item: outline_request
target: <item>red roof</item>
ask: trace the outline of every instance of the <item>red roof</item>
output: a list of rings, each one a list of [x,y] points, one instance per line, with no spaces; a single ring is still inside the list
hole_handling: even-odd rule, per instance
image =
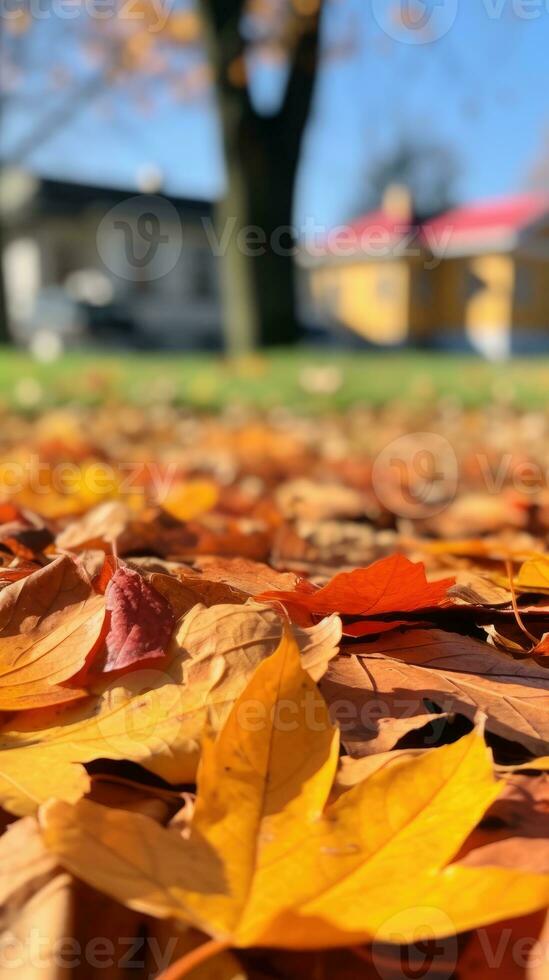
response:
[[[511,238],[521,231],[549,214],[549,195],[538,193],[524,193],[457,207],[419,225],[414,226],[404,219],[397,219],[381,208],[371,212],[348,224],[335,229],[311,252],[317,256],[332,257],[365,254],[381,256],[389,245],[402,240],[410,241],[410,234],[419,234],[424,243],[434,251],[451,252],[453,247],[466,248],[469,242],[474,249],[484,238],[489,244]]]
[[[381,208],[373,211],[350,223],[346,227],[360,237],[364,234],[368,235],[374,234],[376,230],[388,232],[399,237],[403,234],[403,227],[409,224],[406,220],[396,219]]]
[[[307,250],[310,255],[318,257],[343,258],[359,254],[366,254],[376,257],[380,257],[406,237],[417,234],[419,229],[406,220],[395,218],[382,209],[378,209],[353,222],[333,228],[320,242],[309,242]]]
[[[511,196],[462,206],[448,211],[425,223],[424,228],[438,229],[450,228],[454,234],[497,233],[517,232],[537,221],[549,212],[549,195],[531,193]]]

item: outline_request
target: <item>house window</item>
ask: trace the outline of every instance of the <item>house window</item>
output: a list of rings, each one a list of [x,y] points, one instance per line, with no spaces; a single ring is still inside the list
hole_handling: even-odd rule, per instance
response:
[[[433,276],[432,272],[426,269],[421,269],[418,273],[417,295],[419,302],[427,304],[432,301],[433,295]]]
[[[517,266],[516,275],[515,293],[516,297],[516,302],[521,306],[526,306],[530,305],[533,299],[533,286],[531,269],[525,265],[522,264]]]
[[[395,278],[392,274],[380,272],[377,279],[377,294],[379,299],[386,301],[395,299],[397,292]]]
[[[331,275],[321,272],[311,276],[311,295],[314,306],[315,316],[322,322],[337,322],[340,315],[340,284],[337,275]]]
[[[473,272],[471,270],[467,270],[466,276],[464,278],[464,291],[466,300],[471,300],[481,291],[487,287],[487,283]]]
[[[211,253],[205,248],[203,249],[197,249],[193,256],[192,265],[192,275],[191,288],[193,299],[201,301],[212,299],[213,289],[212,260]]]

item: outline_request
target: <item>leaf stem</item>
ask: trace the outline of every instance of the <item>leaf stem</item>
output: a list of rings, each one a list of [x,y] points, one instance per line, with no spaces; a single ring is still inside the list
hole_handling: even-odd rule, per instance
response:
[[[201,964],[229,948],[230,943],[226,940],[210,940],[189,952],[175,962],[158,976],[156,980],[180,980]]]
[[[513,569],[511,560],[506,560],[505,564],[506,568],[506,572],[509,580],[509,589],[511,593],[512,606],[514,615],[518,626],[526,636],[534,645],[538,645],[539,639],[529,632],[523,622],[519,612],[514,585],[513,576]]]

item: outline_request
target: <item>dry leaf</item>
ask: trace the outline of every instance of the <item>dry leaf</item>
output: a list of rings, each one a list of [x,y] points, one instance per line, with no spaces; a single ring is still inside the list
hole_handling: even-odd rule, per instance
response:
[[[223,558],[216,556],[200,556],[194,562],[194,567],[202,573],[204,579],[210,582],[221,582],[247,595],[256,596],[265,591],[274,589],[285,590],[293,590],[299,581],[298,575],[288,572],[279,572],[264,563],[258,562],[243,558]]]
[[[178,619],[197,604],[210,606],[228,603],[243,603],[247,597],[245,593],[237,591],[235,588],[221,582],[211,581],[201,575],[181,572],[177,577],[154,572],[150,575],[150,584],[168,600]]]
[[[465,844],[459,862],[472,867],[497,866],[539,872],[549,874],[549,776],[534,777],[522,775],[514,775],[506,778],[503,791],[486,815],[485,825],[481,824]]]
[[[189,683],[196,677],[203,676],[204,663],[209,671],[221,659],[227,667],[246,665],[248,669],[252,669],[273,652],[280,641],[283,631],[283,621],[277,611],[272,606],[250,600],[243,606],[217,605],[207,609],[196,605],[183,620],[175,637],[172,647],[182,651],[185,656],[190,656],[190,663],[183,663],[185,680]],[[304,669],[316,680],[324,674],[329,663],[338,652],[338,645],[341,638],[341,621],[333,614],[312,627],[296,629],[295,634],[302,653]],[[216,689],[218,693],[224,686],[223,677]]]
[[[106,607],[110,614],[110,625],[105,640],[107,652],[105,660],[101,667],[103,672],[133,668],[145,660],[153,660],[164,657],[175,625],[175,615],[169,602],[135,570],[122,566],[115,571],[107,586],[105,593]]]
[[[62,557],[20,581],[7,586],[0,594],[0,710],[16,711],[73,701],[86,695],[82,689],[59,686],[75,676],[94,655],[102,640],[105,626],[105,603],[103,598],[95,594],[81,569],[68,558]]]
[[[447,865],[471,829],[498,795],[490,758],[482,739],[477,733],[399,766],[382,769],[326,807],[337,765],[339,739],[313,683],[301,667],[297,646],[287,633],[274,656],[261,665],[236,705],[217,741],[208,736],[203,751],[196,806],[189,836],[179,837],[144,816],[106,809],[83,800],[74,806],[53,801],[40,811],[45,841],[67,869],[130,907],[160,917],[175,916],[236,947],[265,945],[289,948],[320,948],[394,939],[397,927],[401,942],[446,935],[540,909],[549,901],[549,876]],[[261,729],[253,731],[242,721],[250,704],[263,706]],[[306,701],[314,701],[316,725],[308,723]],[[282,707],[292,716],[293,725],[283,722]]]
[[[497,976],[497,980],[548,980],[547,968],[549,947],[542,933],[544,913],[538,912],[531,915],[499,923],[477,931],[470,935],[466,944],[460,955],[456,973],[460,980],[483,980],[492,975]]]
[[[184,619],[172,642],[171,659],[162,669],[148,668],[125,674],[109,684],[102,682],[99,692],[79,705],[60,711],[30,711],[0,729],[0,802],[7,811],[20,815],[34,812],[38,804],[51,796],[74,802],[89,790],[89,778],[81,765],[96,759],[130,760],[172,783],[189,783],[195,779],[201,735],[207,719],[218,729],[257,665],[275,650],[282,632],[282,621],[270,607],[255,605],[249,607],[221,606],[208,610],[198,606]],[[342,626],[335,616],[300,634],[304,664],[314,677],[319,677],[336,652]]]
[[[0,980],[62,980],[67,971],[59,965],[59,949],[71,931],[71,880],[66,874],[59,874],[43,885],[22,904],[6,909],[0,941],[3,956],[0,966]]]
[[[336,575],[328,584],[317,590],[301,587],[292,592],[271,591],[263,593],[260,599],[277,600],[285,604],[292,616],[296,612],[304,611],[314,615],[328,615],[335,612],[347,617],[369,617],[367,622],[351,623],[353,636],[388,628],[376,618],[393,614],[397,625],[401,622],[403,613],[413,613],[437,607],[445,600],[449,587],[455,583],[451,577],[431,584],[427,581],[423,564],[410,562],[407,558],[398,554],[374,563],[366,568]],[[345,631],[350,632],[347,625]]]
[[[5,906],[10,898],[20,892],[31,883],[43,882],[51,876],[56,866],[56,862],[51,853],[46,849],[35,818],[27,817],[8,826],[0,840],[0,905]]]
[[[346,743],[367,738],[376,733],[377,717],[410,717],[424,713],[426,702],[434,703],[441,711],[462,714],[472,719],[479,710],[487,716],[487,728],[496,734],[522,744],[535,755],[547,752],[549,745],[549,673],[530,660],[517,661],[472,638],[434,630],[409,630],[401,634],[386,635],[368,645],[366,655],[341,658],[332,664],[323,685],[323,692],[329,703],[345,700],[352,707],[345,733]]]
[[[56,544],[59,549],[73,551],[79,551],[85,549],[104,548],[110,550],[112,546],[130,527],[135,515],[127,505],[119,501],[107,501],[91,509],[81,518],[68,524],[64,530],[57,535]]]
[[[159,502],[168,514],[179,521],[190,521],[213,509],[217,503],[219,496],[219,489],[216,483],[210,480],[192,480],[188,481],[174,481],[170,486],[167,492],[159,498]]]

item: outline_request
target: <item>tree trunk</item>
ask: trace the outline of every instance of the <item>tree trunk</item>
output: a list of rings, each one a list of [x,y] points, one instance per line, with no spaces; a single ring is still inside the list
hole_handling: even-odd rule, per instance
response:
[[[0,345],[3,345],[12,343],[12,339],[9,327],[9,319],[5,280],[4,257],[4,245],[2,231],[0,226]]]
[[[260,347],[292,344],[299,338],[300,330],[296,307],[294,241],[292,230],[293,197],[303,135],[311,106],[318,59],[318,15],[311,19],[293,51],[290,77],[282,105],[274,115],[262,115],[254,109],[246,83],[237,83],[233,75],[244,75],[243,65],[244,45],[239,28],[243,4],[240,0],[203,0],[210,36],[211,55],[216,72],[227,169],[227,194],[218,211],[218,236],[227,243],[222,272],[225,337],[228,349],[234,353]]]

